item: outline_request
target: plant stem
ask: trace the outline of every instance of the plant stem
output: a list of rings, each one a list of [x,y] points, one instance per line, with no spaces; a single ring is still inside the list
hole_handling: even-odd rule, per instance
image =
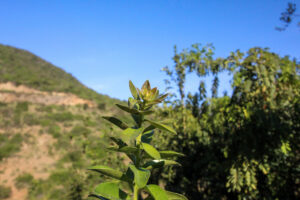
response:
[[[134,193],[133,200],[138,200],[139,192],[139,187],[138,189],[137,185],[134,185]]]

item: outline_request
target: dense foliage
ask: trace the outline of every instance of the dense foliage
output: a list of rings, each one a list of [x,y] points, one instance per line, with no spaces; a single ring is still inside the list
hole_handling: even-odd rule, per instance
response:
[[[110,138],[116,145],[109,148],[110,150],[126,154],[130,160],[130,162],[127,168],[124,172],[102,165],[93,166],[89,169],[100,173],[116,180],[97,185],[94,192],[94,193],[89,196],[104,200],[120,200],[131,199],[135,200],[142,199],[141,192],[148,193],[147,197],[143,198],[149,200],[153,199],[158,200],[186,200],[186,197],[179,194],[168,191],[166,191],[157,185],[148,183],[152,169],[173,165],[178,165],[178,163],[169,159],[183,154],[172,151],[158,151],[151,143],[155,128],[177,135],[174,129],[164,124],[148,119],[150,118],[145,116],[153,113],[152,107],[157,104],[162,102],[168,95],[159,95],[159,92],[157,88],[151,88],[149,81],[146,81],[140,90],[134,86],[132,82],[130,82],[130,88],[133,98],[130,97],[128,101],[128,106],[125,106],[117,104],[120,109],[129,113],[130,113],[134,121],[134,125],[130,126],[123,122],[119,119],[114,117],[103,117],[107,120],[118,127],[123,130],[119,137],[113,136]],[[148,126],[143,125],[147,122]]]
[[[300,199],[300,87],[299,64],[288,57],[281,57],[267,49],[253,48],[245,53],[237,51],[226,58],[215,58],[213,46],[193,45],[191,49],[180,52],[175,51],[174,60],[174,68],[164,68],[171,79],[167,82],[176,85],[180,95],[179,99],[173,97],[161,110],[160,116],[171,119],[178,135],[160,135],[156,141],[163,141],[164,145],[175,151],[182,152],[188,156],[177,159],[184,166],[181,168],[174,168],[162,172],[161,178],[168,180],[166,188],[175,191],[184,191],[186,196],[193,199]],[[232,95],[217,96],[219,74],[229,73],[232,77]],[[186,93],[184,87],[188,73],[195,73],[200,79],[199,90],[196,94]],[[203,78],[207,76],[213,76],[211,96],[207,94]],[[165,142],[162,137],[169,137]]]

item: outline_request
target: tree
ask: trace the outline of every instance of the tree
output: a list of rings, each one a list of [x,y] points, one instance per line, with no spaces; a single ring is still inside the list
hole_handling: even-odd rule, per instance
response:
[[[177,160],[183,164],[183,168],[174,168],[169,171],[163,171],[161,178],[168,181],[166,188],[175,191],[185,191],[187,196],[192,199],[296,199],[300,197],[299,173],[300,169],[300,87],[299,64],[288,57],[281,57],[267,49],[257,48],[252,48],[245,53],[236,51],[226,58],[213,58],[213,51],[195,44],[191,49],[180,52],[186,56],[180,63],[183,69],[192,73],[196,73],[201,79],[211,72],[216,77],[222,70],[232,74],[233,95],[229,96],[215,97],[217,96],[208,97],[201,82],[198,92],[185,99],[184,107],[187,111],[183,114],[180,110],[182,106],[175,99],[161,109],[161,116],[174,120],[173,126],[178,134],[176,137],[159,135],[157,139],[162,142],[162,138],[168,138],[163,144],[175,151],[183,152],[186,156]],[[179,73],[168,68],[167,74]],[[186,118],[185,131],[181,122]]]

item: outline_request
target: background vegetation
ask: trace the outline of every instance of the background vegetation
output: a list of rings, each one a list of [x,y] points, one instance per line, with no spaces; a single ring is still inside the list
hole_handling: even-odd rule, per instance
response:
[[[158,150],[169,149],[186,154],[177,160],[183,167],[169,167],[163,170],[154,170],[149,183],[158,184],[168,190],[184,194],[190,199],[300,199],[300,120],[300,77],[299,62],[286,56],[282,57],[266,49],[253,48],[245,52],[236,51],[224,58],[215,58],[213,46],[195,45],[180,52],[175,51],[173,67],[163,69],[167,74],[169,84],[178,90],[161,106],[156,107],[157,113],[155,117],[174,127],[178,135],[161,133],[155,135],[153,143]],[[126,123],[134,123],[119,110],[113,109],[112,104],[120,101],[98,94],[82,85],[70,75],[26,51],[0,45],[0,82],[12,81],[17,84],[22,84],[45,91],[69,92],[98,103],[96,109],[82,105],[74,106],[42,105],[25,102],[13,103],[0,103],[0,164],[6,159],[15,155],[22,155],[20,151],[23,145],[31,145],[38,142],[39,136],[47,134],[55,141],[48,149],[48,156],[59,155],[54,167],[46,170],[50,175],[45,179],[35,178],[34,174],[24,173],[15,178],[16,188],[27,188],[28,194],[27,199],[85,199],[93,186],[106,180],[105,176],[96,177],[85,170],[92,165],[107,165],[115,169],[124,170],[127,160],[119,154],[108,153],[105,149],[110,143],[108,137],[121,132],[100,118],[104,115],[116,116]],[[231,76],[232,94],[218,95],[219,75],[227,73]],[[192,93],[184,89],[188,74],[194,74],[200,78],[198,92]],[[0,188],[0,200],[11,196],[11,190],[4,181]],[[213,77],[211,93],[203,81],[208,76]],[[38,130],[37,135],[31,130]]]

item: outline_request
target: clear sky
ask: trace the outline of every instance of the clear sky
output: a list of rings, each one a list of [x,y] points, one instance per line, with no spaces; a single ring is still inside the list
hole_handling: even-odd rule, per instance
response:
[[[72,74],[84,84],[98,92],[122,99],[126,99],[129,95],[128,80],[132,80],[139,87],[147,78],[154,85],[165,88],[163,80],[167,77],[159,70],[166,65],[172,66],[173,46],[177,45],[179,50],[189,47],[195,43],[213,43],[216,48],[216,56],[226,56],[232,51],[239,49],[243,51],[255,46],[268,47],[273,51],[280,54],[300,58],[300,30],[294,22],[285,32],[277,32],[274,27],[281,24],[279,20],[280,14],[287,6],[287,0],[199,0],[195,1],[189,0],[135,0],[80,0],[35,0],[1,0],[0,5],[0,23],[1,27],[0,36],[0,43],[28,50]],[[200,82],[194,77],[189,77],[188,89],[193,89]],[[220,92],[228,87],[228,77],[223,76],[221,84]],[[297,3],[298,1],[289,0]]]

